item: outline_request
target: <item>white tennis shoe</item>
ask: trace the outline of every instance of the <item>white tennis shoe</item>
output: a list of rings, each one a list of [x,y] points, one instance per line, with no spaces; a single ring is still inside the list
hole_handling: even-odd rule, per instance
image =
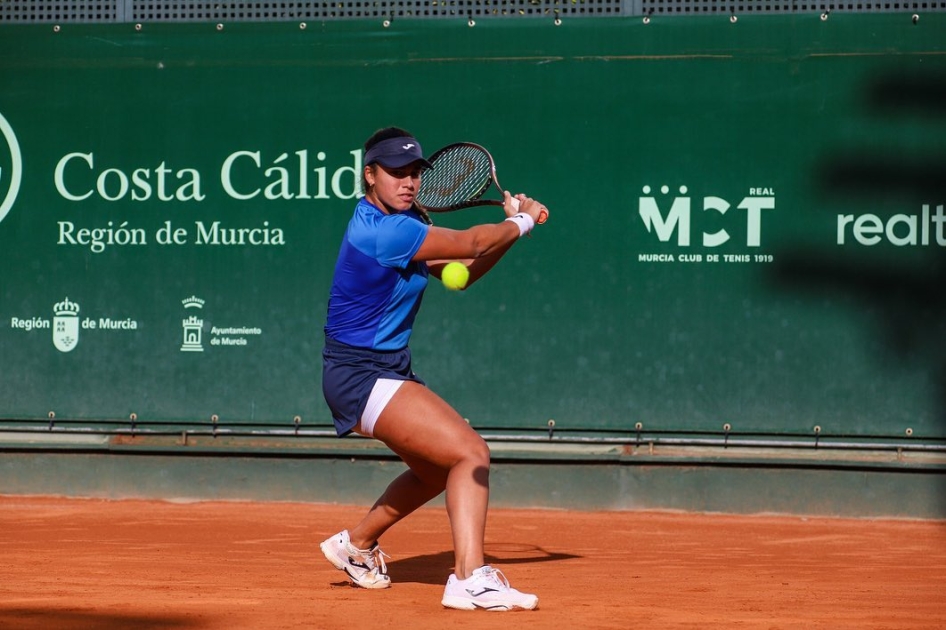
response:
[[[448,578],[441,605],[450,608],[468,610],[482,609],[490,611],[508,611],[518,609],[531,610],[537,608],[538,600],[536,595],[523,593],[511,587],[501,571],[487,565],[475,570],[467,580],[459,580],[454,573]]]
[[[358,549],[351,544],[348,531],[345,530],[320,543],[320,547],[324,555],[337,569],[345,571],[351,580],[357,585],[364,588],[373,589],[388,588],[391,584],[384,559],[386,555],[380,549],[377,543],[367,550]]]

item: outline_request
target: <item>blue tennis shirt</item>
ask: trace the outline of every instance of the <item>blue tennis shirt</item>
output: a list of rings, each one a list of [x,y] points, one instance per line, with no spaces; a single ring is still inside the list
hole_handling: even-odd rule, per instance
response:
[[[408,345],[414,320],[427,285],[428,271],[426,263],[411,261],[423,242],[429,227],[414,210],[398,214],[386,214],[363,198],[357,205],[342,242],[335,268],[329,299],[325,332],[328,337],[351,346],[383,351],[402,349]]]

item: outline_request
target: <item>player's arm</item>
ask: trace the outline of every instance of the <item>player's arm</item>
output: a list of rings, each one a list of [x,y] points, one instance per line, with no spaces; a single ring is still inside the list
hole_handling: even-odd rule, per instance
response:
[[[452,261],[460,261],[470,269],[469,286],[489,271],[505,254],[523,233],[521,220],[507,220],[496,224],[485,224],[474,226],[465,230],[456,230],[434,227],[430,228],[423,244],[415,255],[413,260],[423,260],[427,262],[430,273],[439,279],[444,265]],[[508,217],[519,213],[528,215],[534,223],[544,208],[541,203],[524,195],[516,195],[520,205],[518,211],[513,210],[510,193],[505,193],[506,204],[505,209]]]

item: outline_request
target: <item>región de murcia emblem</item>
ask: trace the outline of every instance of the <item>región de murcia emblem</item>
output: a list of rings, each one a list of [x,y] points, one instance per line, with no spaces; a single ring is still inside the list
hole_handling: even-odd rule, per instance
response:
[[[76,346],[79,339],[79,319],[78,315],[80,308],[78,304],[67,299],[54,305],[53,342],[56,348],[62,352],[71,352]]]

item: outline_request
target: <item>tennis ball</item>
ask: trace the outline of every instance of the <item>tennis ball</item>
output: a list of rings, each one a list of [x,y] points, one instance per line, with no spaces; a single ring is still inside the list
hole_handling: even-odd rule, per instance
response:
[[[463,264],[459,262],[450,262],[443,267],[441,274],[441,279],[445,287],[449,290],[460,290],[465,288],[469,279],[469,269]]]

